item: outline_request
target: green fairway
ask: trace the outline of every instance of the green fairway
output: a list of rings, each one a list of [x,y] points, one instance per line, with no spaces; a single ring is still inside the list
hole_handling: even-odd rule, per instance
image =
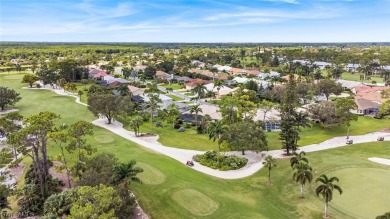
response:
[[[374,218],[379,215],[389,211],[390,195],[384,195],[386,194],[390,194],[390,189],[389,185],[390,179],[390,169],[358,168],[347,168],[329,173],[336,176],[338,176],[343,185],[345,191],[342,196],[335,198],[334,202],[334,206],[348,214],[354,216],[357,218]],[[358,179],[366,179],[368,183],[358,183]],[[367,206],[371,206],[368,209]]]
[[[180,189],[182,190],[175,191],[172,195],[172,199],[174,200],[180,205],[186,209],[191,213],[194,215],[200,216],[204,216],[211,215],[218,207],[218,203],[217,203],[210,198],[200,192],[197,191],[192,189]]]
[[[324,205],[323,200],[315,196],[314,191],[317,185],[313,182],[305,188],[305,199],[299,198],[299,185],[292,181],[292,170],[288,159],[277,160],[277,167],[271,171],[273,186],[268,186],[268,172],[265,168],[249,177],[235,180],[226,180],[209,176],[184,165],[173,159],[141,147],[102,128],[94,127],[95,135],[87,138],[88,143],[96,147],[99,153],[114,153],[122,163],[134,159],[146,171],[139,176],[146,182],[142,184],[131,183],[130,187],[136,195],[142,208],[153,218],[213,218],[243,218],[247,219],[270,218],[322,218]],[[334,199],[330,205],[330,213],[333,218],[354,218],[364,210],[372,213],[366,213],[370,218],[388,211],[378,207],[375,212],[368,209],[373,207],[365,204],[358,212],[353,204],[355,196],[349,194],[364,188],[365,197],[372,196],[369,200],[381,190],[383,194],[388,194],[389,190],[383,186],[379,188],[384,181],[378,178],[384,178],[383,173],[389,173],[390,167],[378,164],[367,160],[368,157],[375,157],[390,158],[390,142],[375,142],[364,144],[355,144],[350,146],[306,154],[313,169],[314,179],[324,172],[329,176],[338,176],[341,180],[339,184],[343,189],[345,194],[341,195],[334,194]],[[57,122],[70,124],[79,120],[93,121],[95,117],[88,111],[86,107],[75,103],[74,98],[59,96],[50,91],[21,89],[25,84],[20,83],[22,75],[14,75],[0,74],[0,86],[8,86],[20,92],[23,99],[15,105],[26,116],[42,111],[49,110],[61,114],[61,120]],[[201,140],[195,139],[195,135],[204,137],[204,148],[209,147],[213,144],[206,135],[198,135],[194,132],[192,137],[185,138],[178,133],[173,136],[168,127],[162,128],[153,127],[154,131],[161,134],[162,141],[179,142],[184,146],[199,147]],[[360,126],[353,124],[351,134],[367,131],[363,128],[370,130],[384,126],[389,121],[383,120],[379,125],[370,121],[360,120],[364,123]],[[59,153],[59,149],[50,147],[48,152],[53,157]],[[356,174],[356,169],[371,170],[362,175]],[[149,127],[147,123],[143,126],[143,131],[147,131]],[[342,132],[332,134],[345,135],[344,128]],[[277,136],[278,132],[272,132],[267,134]],[[368,186],[371,182],[378,187]],[[355,185],[351,182],[368,185]],[[316,136],[313,130],[312,138]],[[336,172],[344,170],[348,172]]]
[[[105,144],[107,143],[111,143],[115,140],[109,135],[94,135],[94,139],[99,143]]]

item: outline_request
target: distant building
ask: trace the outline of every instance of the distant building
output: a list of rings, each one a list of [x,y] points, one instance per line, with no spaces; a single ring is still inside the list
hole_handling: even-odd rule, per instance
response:
[[[345,64],[344,70],[350,72],[357,72],[358,70],[359,67],[360,69],[360,64],[347,64],[346,66]]]
[[[172,77],[171,76],[171,75],[163,71],[156,71],[156,73],[155,77],[159,79],[167,80]]]

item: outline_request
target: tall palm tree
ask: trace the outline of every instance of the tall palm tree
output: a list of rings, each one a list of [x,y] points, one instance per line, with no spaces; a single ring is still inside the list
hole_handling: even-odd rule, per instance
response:
[[[211,124],[209,132],[209,139],[213,139],[214,143],[217,139],[218,147],[218,153],[220,152],[221,136],[227,131],[227,127],[224,125],[222,121],[218,121],[211,123]]]
[[[269,185],[271,186],[272,185],[271,176],[271,171],[273,167],[276,167],[276,159],[271,156],[272,155],[267,155],[265,158],[263,163],[262,164],[267,168],[269,173],[268,174]]]
[[[159,105],[158,104],[162,102],[157,93],[148,93],[147,95],[149,99],[145,106],[149,109],[150,113],[150,133],[152,133],[152,129],[153,123],[154,113],[159,107]]]
[[[176,119],[180,114],[180,112],[176,104],[174,103],[170,103],[172,104],[168,105],[167,110],[167,117],[170,122],[172,122],[172,127],[174,128],[175,121]]]
[[[203,84],[199,83],[198,83],[193,90],[194,90],[195,94],[197,94],[197,96],[198,102],[203,95],[204,97],[205,92],[206,94],[207,89]]]
[[[113,168],[113,176],[112,180],[113,184],[118,185],[123,183],[125,188],[127,188],[131,181],[132,182],[142,183],[141,179],[137,178],[137,174],[143,172],[143,168],[135,167],[136,161],[134,160],[129,161],[131,162],[125,163],[121,163],[117,165]]]
[[[318,197],[321,194],[325,201],[325,216],[327,219],[328,215],[328,203],[332,200],[333,196],[333,190],[336,189],[339,193],[341,195],[343,191],[342,190],[338,185],[334,184],[334,182],[339,182],[339,180],[337,177],[333,177],[329,178],[324,174],[320,175],[316,180],[316,182],[320,182],[322,184],[317,187],[315,192]]]
[[[313,178],[312,172],[312,168],[305,162],[302,162],[302,161],[295,165],[294,166],[295,170],[296,170],[293,174],[293,180],[296,182],[300,183],[301,187],[301,196],[299,197],[303,198],[304,196],[304,186],[308,181],[310,184]]]
[[[193,113],[195,113],[195,117],[196,127],[198,127],[198,113],[201,112],[202,112],[202,108],[199,107],[199,105],[194,105],[192,106],[191,107],[190,111],[191,115]]]
[[[301,162],[309,163],[308,159],[305,157],[303,157],[307,154],[303,151],[302,151],[298,154],[297,152],[293,152],[294,158],[293,156],[290,160],[290,164],[293,169],[294,167],[294,166]]]

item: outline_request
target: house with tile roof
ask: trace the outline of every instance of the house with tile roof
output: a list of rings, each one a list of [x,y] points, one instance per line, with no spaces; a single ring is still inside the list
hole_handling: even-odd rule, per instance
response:
[[[163,71],[156,71],[155,77],[159,79],[162,79],[167,80],[171,78],[172,76],[169,74]]]
[[[375,115],[378,113],[379,109],[379,104],[376,102],[370,100],[359,98],[355,98],[355,102],[357,106],[356,113],[356,114],[363,115]]]
[[[380,104],[384,102],[385,100],[386,99],[382,98],[381,92],[385,90],[389,89],[389,87],[375,87],[364,85],[354,87],[351,91],[354,93],[355,93],[355,98],[360,99],[365,99],[367,100],[376,102]]]
[[[195,79],[194,79],[191,81],[187,83],[186,84],[186,88],[187,90],[191,90],[196,87],[197,84],[208,84],[209,82],[205,80],[197,78]]]

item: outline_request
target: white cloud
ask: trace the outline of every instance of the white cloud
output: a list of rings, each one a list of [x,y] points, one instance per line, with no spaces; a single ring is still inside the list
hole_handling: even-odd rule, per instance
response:
[[[298,4],[299,3],[298,0],[264,0],[270,2],[285,3],[294,4]]]

